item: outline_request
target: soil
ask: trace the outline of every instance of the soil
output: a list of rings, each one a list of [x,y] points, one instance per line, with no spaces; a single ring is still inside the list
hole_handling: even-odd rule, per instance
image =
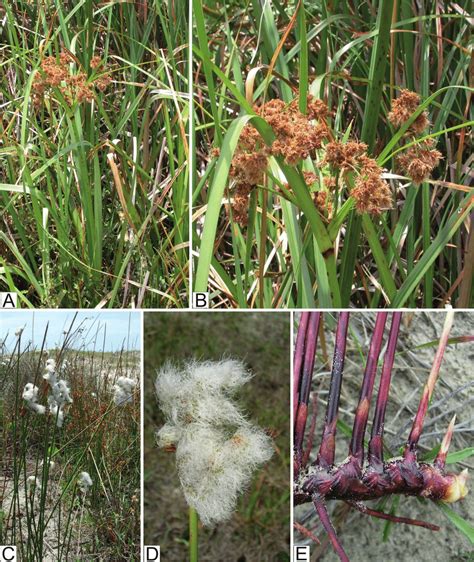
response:
[[[474,549],[465,535],[452,525],[434,503],[410,497],[401,497],[397,515],[424,520],[442,527],[436,532],[404,524],[392,524],[390,534],[385,542],[383,536],[385,522],[352,510],[341,502],[330,502],[328,507],[339,536],[351,562],[360,562],[369,560],[407,562],[457,562],[474,560]],[[445,317],[445,312],[406,312],[403,317],[385,424],[385,441],[395,457],[407,437],[413,416],[416,411],[424,383],[429,373],[436,346],[416,348],[439,337]],[[473,395],[474,381],[472,366],[474,355],[474,346],[471,342],[448,346],[426,420],[419,451],[426,451],[439,444],[453,414],[457,413],[456,428],[450,450],[454,452],[473,445],[474,399]],[[346,363],[341,395],[340,419],[352,427],[363,370],[362,353],[368,349],[376,313],[352,311]],[[323,540],[323,548],[311,546],[312,560],[335,562],[339,559],[327,543],[326,536],[314,515],[310,505],[296,507],[294,520],[305,521],[305,526],[315,530],[315,534]],[[329,380],[328,370],[320,355],[316,363],[313,389],[318,391],[318,422],[313,453],[317,450]],[[472,313],[456,312],[451,336],[472,335],[474,322]],[[464,500],[450,505],[451,509],[471,523],[474,510],[474,495],[471,491]],[[348,448],[348,438],[338,433],[336,462],[344,461]],[[449,471],[458,472],[466,467],[472,470],[474,462],[472,457],[463,462],[449,465]],[[327,321],[325,330],[329,357],[333,348],[333,330],[329,330]],[[311,544],[296,533],[295,544]],[[369,506],[374,507],[377,502],[369,502]]]
[[[44,531],[43,538],[43,549],[42,562],[56,562],[58,557],[58,535],[61,541],[59,547],[62,550],[66,538],[63,531],[65,515],[63,511],[61,521],[57,507],[58,500],[61,495],[61,489],[59,485],[59,470],[56,468],[51,471],[48,481],[48,489],[46,494],[44,514],[44,521],[49,521]],[[27,534],[27,510],[36,523],[32,524],[39,527],[41,495],[40,487],[31,488],[21,481],[16,500],[16,514],[20,513],[21,523],[16,515],[16,525],[22,524],[22,533]],[[75,505],[71,519],[71,541],[73,553],[75,544],[80,551],[80,546],[89,542],[92,536],[91,528],[83,523],[87,513],[87,504],[78,500]],[[5,474],[0,479],[1,483],[2,509],[6,518],[6,532],[10,534],[12,527],[12,521],[8,514],[13,514],[14,481]],[[35,474],[36,461],[31,459],[27,461],[26,472],[27,477]]]

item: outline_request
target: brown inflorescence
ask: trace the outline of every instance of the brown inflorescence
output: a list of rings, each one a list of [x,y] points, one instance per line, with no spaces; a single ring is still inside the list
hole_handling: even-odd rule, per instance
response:
[[[435,141],[432,139],[426,139],[409,148],[401,155],[396,159],[402,170],[410,177],[416,185],[427,179],[442,157],[441,153],[435,149]],[[388,116],[389,121],[395,126],[402,126],[413,114],[419,106],[420,98],[416,93],[403,89],[398,98],[392,101],[392,109]],[[431,125],[426,111],[423,111],[415,120],[411,125],[405,135],[407,141],[414,139],[415,135],[421,134]]]
[[[417,109],[420,103],[420,99],[419,95],[406,89],[402,89],[398,98],[392,101],[392,109],[388,116],[389,121],[395,126],[398,127],[402,126],[414,113]],[[417,117],[410,127],[413,133],[420,134],[430,125],[426,110]]]
[[[330,113],[323,101],[307,97],[307,116],[299,110],[297,97],[289,103],[276,99],[254,108],[256,113],[268,122],[276,137],[271,146],[267,146],[256,129],[251,124],[244,127],[231,164],[230,174],[235,180],[233,195],[233,219],[244,226],[247,222],[247,211],[249,195],[254,187],[263,183],[265,171],[268,164],[268,157],[272,155],[282,157],[288,165],[293,165],[313,154],[315,150],[322,149],[324,154],[319,166],[328,166],[332,175],[325,177],[320,189],[314,188],[317,178],[315,174],[304,171],[304,179],[312,195],[315,205],[323,216],[330,218],[333,210],[332,194],[337,187],[336,174],[350,186],[350,195],[354,197],[357,211],[375,215],[390,207],[392,198],[389,185],[382,177],[383,170],[374,160],[367,155],[367,144],[353,140],[345,142],[332,140],[327,122]]]
[[[271,100],[257,109],[257,113],[267,121],[274,131],[276,138],[271,147],[271,153],[276,156],[282,156],[288,165],[294,165],[299,161],[306,158],[315,150],[321,148],[323,140],[327,138],[329,133],[325,120],[328,114],[328,110],[321,101],[308,98],[308,112],[306,116],[298,110],[298,98],[286,105],[282,100]],[[311,121],[317,120],[315,124]]]
[[[383,170],[374,159],[367,156],[367,144],[355,141],[349,141],[345,143],[337,141],[331,141],[325,147],[325,155],[322,165],[327,164],[335,172],[355,174],[354,184],[350,191],[350,195],[355,199],[356,209],[358,213],[369,213],[373,215],[380,214],[383,210],[391,207],[392,197],[389,185],[382,177]],[[331,176],[327,181],[329,185],[335,186],[335,179]]]
[[[330,112],[322,100],[313,99],[310,95],[307,101],[307,116],[300,112],[297,98],[288,104],[279,99],[271,100],[259,106],[254,107],[255,113],[265,119],[272,128],[276,138],[270,147],[266,145],[257,130],[251,124],[244,127],[240,137],[238,146],[233,157],[230,174],[235,180],[234,196],[233,200],[234,220],[245,226],[247,220],[246,205],[251,189],[262,183],[270,155],[283,157],[287,164],[294,165],[306,158],[315,150],[321,148],[323,140],[329,136],[329,130],[325,121]]]
[[[379,214],[382,210],[390,208],[392,204],[392,196],[390,188],[388,184],[382,177],[382,168],[377,164],[375,160],[363,154],[359,159],[361,167],[350,195],[355,199],[357,212],[362,213],[366,212],[375,215]]]
[[[243,226],[247,226],[248,216],[248,206],[249,196],[252,190],[253,186],[250,184],[238,183],[234,191],[233,202],[232,207],[233,217],[234,221],[242,225]]]
[[[432,171],[438,164],[442,156],[441,152],[434,148],[435,142],[431,139],[427,139],[416,144],[409,148],[397,158],[398,163],[404,172],[412,179],[416,185],[428,178]]]
[[[53,89],[58,88],[65,99],[70,104],[76,101],[79,103],[86,102],[92,102],[94,98],[94,87],[103,92],[111,82],[110,76],[106,73],[96,77],[95,79],[88,80],[86,73],[82,71],[72,74],[69,64],[74,61],[71,55],[66,52],[62,51],[58,57],[52,56],[47,57],[41,62],[40,70],[35,74],[32,85],[33,97],[33,103],[35,107],[39,107],[43,103],[45,95]],[[101,58],[95,55],[90,62],[91,69],[96,70],[100,69],[103,65]]]
[[[356,167],[358,166],[361,156],[365,154],[367,150],[367,146],[366,144],[354,141],[349,141],[345,143],[334,141],[328,143],[325,147],[326,154],[322,164],[329,164],[334,169],[339,169],[342,171],[355,171]]]

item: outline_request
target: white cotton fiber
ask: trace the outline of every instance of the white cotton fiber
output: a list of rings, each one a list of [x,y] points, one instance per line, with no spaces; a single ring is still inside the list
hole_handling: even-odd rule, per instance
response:
[[[119,405],[127,403],[132,402],[133,398],[133,391],[136,386],[136,381],[132,379],[123,376],[119,376],[113,388],[114,392],[114,401],[116,405]]]
[[[45,407],[37,403],[38,397],[39,388],[32,383],[27,383],[24,388],[22,396],[26,403],[28,408],[32,411],[36,413],[41,415],[45,414]]]
[[[249,483],[253,473],[258,466],[269,460],[273,453],[272,440],[259,428],[251,424],[232,400],[232,396],[238,388],[250,379],[251,375],[240,361],[226,359],[214,362],[189,362],[181,370],[170,364],[159,371],[156,382],[157,398],[168,422],[157,432],[158,446],[167,448],[175,446],[178,471],[185,497],[189,505],[196,509],[204,525],[211,525],[229,518],[235,509],[238,497]]]

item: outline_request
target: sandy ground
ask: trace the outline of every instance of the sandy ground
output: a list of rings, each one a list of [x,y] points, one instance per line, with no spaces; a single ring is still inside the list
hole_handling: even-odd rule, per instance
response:
[[[457,562],[474,560],[474,548],[465,536],[452,525],[434,503],[428,501],[422,502],[415,498],[402,497],[398,509],[398,515],[425,520],[440,525],[442,530],[435,532],[414,526],[394,524],[387,541],[383,541],[384,522],[351,510],[341,502],[332,502],[329,507],[340,538],[352,562],[360,562],[368,560],[434,562]],[[417,408],[423,385],[428,375],[436,347],[416,349],[418,345],[434,340],[440,335],[445,313],[414,312],[404,314],[393,376],[385,427],[386,443],[392,451],[396,452],[408,435],[411,419]],[[439,444],[453,414],[457,414],[456,428],[450,451],[457,451],[473,445],[474,393],[474,376],[473,372],[474,344],[464,343],[447,347],[440,374],[425,424],[420,450],[427,450]],[[364,350],[368,349],[375,313],[363,312],[352,312],[350,326],[351,332],[341,396],[340,419],[351,426],[363,372],[360,353],[355,342]],[[318,436],[321,430],[329,380],[328,371],[319,357],[315,367],[314,390],[318,389],[319,416],[316,432],[315,447],[319,446]],[[473,334],[474,314],[457,312],[450,336]],[[470,492],[463,501],[451,505],[452,509],[472,523],[474,510],[474,493]],[[296,508],[296,520],[306,519],[305,525],[316,530],[316,536],[326,537],[314,516],[305,517],[312,512],[311,505]],[[337,557],[325,540],[323,548],[311,547],[313,560],[338,561]],[[342,461],[347,454],[348,438],[338,434],[336,461]],[[474,461],[472,457],[464,462],[449,466],[450,470],[458,472],[465,467],[474,469]],[[333,335],[327,328],[328,352],[333,349]],[[309,544],[296,534],[294,543]],[[369,414],[369,429],[372,421]]]
[[[18,495],[14,499],[14,484],[12,479],[7,477],[5,472],[4,478],[0,478],[0,491],[3,498],[2,507],[5,517],[6,532],[10,533],[12,528],[13,502],[15,500],[16,525],[22,525],[22,534],[26,537],[28,533],[27,514],[28,512],[33,526],[39,527],[41,504],[41,492],[40,485],[31,487],[22,479],[19,485]],[[59,538],[59,549],[63,548],[66,538],[62,530],[67,514],[62,513],[63,520],[61,525],[57,504],[61,491],[57,483],[60,476],[60,470],[56,467],[50,474],[45,502],[44,521],[49,521],[45,528],[43,536],[43,553],[42,562],[56,562],[58,558],[58,536]],[[81,544],[87,544],[91,537],[90,527],[82,524],[87,516],[87,502],[77,500],[71,518],[71,552],[81,552]],[[27,477],[35,474],[36,463],[32,460],[27,462],[26,473]]]

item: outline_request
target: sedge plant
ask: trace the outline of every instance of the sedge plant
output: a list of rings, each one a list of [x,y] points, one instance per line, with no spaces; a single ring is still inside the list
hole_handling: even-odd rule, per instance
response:
[[[2,398],[0,479],[2,524],[0,531],[0,544],[17,545],[19,555],[24,561],[87,559],[97,555],[104,559],[139,561],[140,557],[139,532],[140,520],[139,497],[140,468],[139,407],[138,393],[139,353],[123,349],[117,352],[88,351],[90,340],[101,336],[102,328],[87,326],[87,322],[76,323],[74,318],[63,334],[62,342],[55,348],[46,348],[47,326],[40,347],[35,347],[29,342],[23,329],[17,330],[12,350],[4,348],[0,368],[0,385]]]
[[[442,12],[436,2],[425,2],[420,8],[408,1],[379,0],[367,3],[282,1],[203,2],[194,0],[195,126],[196,145],[203,149],[193,180],[194,291],[210,291],[212,306],[274,308],[278,307],[327,308],[354,305],[360,307],[469,306],[473,303],[472,236],[473,191],[469,183],[470,154],[468,138],[472,121],[469,114],[470,98],[468,32],[469,2],[448,3]]]
[[[188,278],[187,141],[185,131],[189,116],[187,110],[186,3],[97,3],[92,0],[31,2],[19,0],[0,5],[0,290],[17,292],[22,306],[55,308],[130,307],[186,307]]]

